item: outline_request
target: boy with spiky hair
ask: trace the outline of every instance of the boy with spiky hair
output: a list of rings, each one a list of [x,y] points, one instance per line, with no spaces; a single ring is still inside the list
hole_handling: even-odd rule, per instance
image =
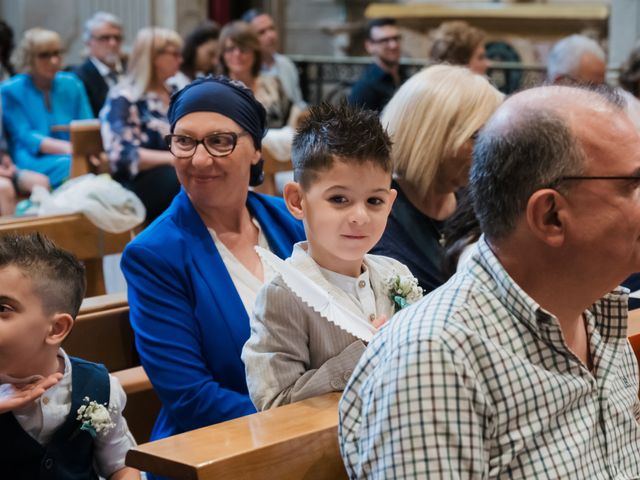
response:
[[[396,281],[413,287],[403,299],[411,303],[422,295],[408,268],[391,258],[366,254],[381,238],[396,192],[391,187],[390,140],[374,112],[351,107],[323,104],[311,108],[308,117],[295,136],[292,149],[295,181],[285,185],[284,200],[293,216],[303,221],[307,240],[295,245],[292,256],[287,262],[353,317],[362,319],[377,329],[398,308],[392,291]],[[259,291],[251,320],[251,335],[243,350],[242,358],[246,366],[249,392],[256,407],[261,410],[329,392],[342,390],[366,345],[366,338],[355,336],[350,328],[329,313],[317,311],[317,306],[310,305],[302,284],[292,281],[276,263],[270,265],[278,274]]]

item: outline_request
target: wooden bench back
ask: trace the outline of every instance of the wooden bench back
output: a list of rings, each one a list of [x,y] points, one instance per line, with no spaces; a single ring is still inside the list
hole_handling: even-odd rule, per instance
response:
[[[90,310],[82,309],[76,319],[73,329],[63,344],[63,348],[70,354],[89,361],[103,364],[111,372],[126,369],[141,365],[135,348],[134,335],[129,322],[129,309],[125,295],[93,297],[92,302],[103,300],[103,309],[94,304]]]
[[[139,443],[148,442],[157,415],[160,410],[161,404],[146,374],[140,364],[135,347],[134,336],[129,320],[129,309],[125,294],[116,294],[89,298],[85,299],[72,331],[64,342],[63,347],[68,354],[90,361],[104,364],[110,372],[119,379],[127,396],[127,403],[124,415],[134,436]]]
[[[21,234],[39,232],[45,235],[59,247],[71,251],[85,264],[87,279],[87,291],[86,296],[93,296],[105,294],[105,290],[102,260],[105,255],[120,253],[133,236],[133,232],[127,232],[116,234],[106,232],[97,227],[82,214],[71,214],[31,217],[7,218],[0,218],[0,235],[11,232]]]
[[[214,479],[218,480],[265,479],[347,479],[339,451],[337,434],[339,393],[332,393],[306,400],[171,437],[137,447],[129,451],[126,458],[127,465],[156,474],[181,479]]]
[[[72,151],[71,177],[75,177],[89,173],[105,173],[109,172],[109,166],[105,156],[100,129],[100,123],[98,119],[74,121],[69,126]],[[91,156],[100,161],[99,165],[92,163],[90,159]]]
[[[262,149],[262,157],[264,161],[264,180],[262,184],[254,188],[255,191],[265,194],[277,196],[280,195],[276,187],[275,176],[277,172],[291,171],[293,168],[291,161],[280,161],[275,158],[269,150],[267,146],[263,144]]]

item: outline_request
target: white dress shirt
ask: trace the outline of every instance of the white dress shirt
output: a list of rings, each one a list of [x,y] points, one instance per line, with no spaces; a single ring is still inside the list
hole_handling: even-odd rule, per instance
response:
[[[72,365],[66,353],[61,348],[58,355],[64,360],[64,376],[57,384],[50,388],[38,399],[28,406],[13,412],[16,419],[20,425],[25,431],[42,445],[46,445],[51,439],[55,431],[63,425],[70,413],[71,406],[72,372]],[[128,450],[137,445],[122,414],[126,404],[126,396],[118,380],[109,374],[110,384],[110,391],[109,408],[115,412],[110,415],[115,427],[103,433],[98,433],[95,439],[95,463],[98,473],[102,476],[107,478],[114,473],[125,467],[125,456]]]

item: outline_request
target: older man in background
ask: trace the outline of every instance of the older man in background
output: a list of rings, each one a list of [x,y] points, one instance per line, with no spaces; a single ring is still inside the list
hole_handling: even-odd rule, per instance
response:
[[[109,89],[117,83],[124,72],[121,49],[123,37],[122,24],[119,18],[112,14],[104,12],[98,12],[88,19],[84,28],[83,37],[88,53],[88,57],[85,62],[71,69],[82,81],[88,94],[93,113],[97,117],[100,110],[104,104]]]
[[[261,74],[275,76],[280,79],[284,92],[294,104],[301,108],[305,108],[305,103],[302,97],[299,81],[299,77],[297,69],[293,62],[286,56],[277,52],[279,40],[277,31],[272,17],[268,14],[257,9],[251,9],[243,14],[242,20],[250,24],[258,36],[260,42],[262,57],[262,65]]]
[[[340,404],[341,450],[351,479],[426,478],[432,479],[545,478],[579,479],[640,478],[640,414],[638,364],[627,339],[627,293],[616,286],[632,272],[640,270],[640,137],[614,92],[601,93],[563,86],[548,86],[524,91],[505,101],[480,133],[475,147],[470,186],[474,207],[483,233],[470,258],[448,283],[397,315],[373,338],[348,384]]]
[[[559,41],[554,45],[548,56],[547,65],[547,80],[554,84],[590,84],[597,85],[605,83],[606,67],[606,59],[605,52],[595,40],[582,35],[574,34]]]

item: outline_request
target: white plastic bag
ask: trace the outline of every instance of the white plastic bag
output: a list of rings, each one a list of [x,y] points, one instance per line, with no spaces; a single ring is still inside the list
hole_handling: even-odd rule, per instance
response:
[[[120,233],[132,229],[144,221],[146,214],[145,207],[136,195],[123,187],[106,174],[100,175],[88,174],[70,180],[54,191],[50,192],[39,186],[35,187],[30,198],[33,205],[26,213],[33,213],[39,215],[78,212],[85,214],[90,221],[103,230],[112,233]]]

